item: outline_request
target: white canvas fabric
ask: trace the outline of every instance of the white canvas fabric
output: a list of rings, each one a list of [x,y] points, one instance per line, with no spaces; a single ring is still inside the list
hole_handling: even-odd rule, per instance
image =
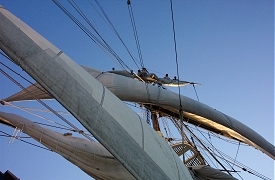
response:
[[[228,180],[237,180],[237,179],[225,173],[206,165],[198,165],[200,166],[195,166],[189,167],[190,171],[195,175],[193,176],[195,180]]]
[[[265,153],[273,159],[275,159],[275,147],[256,132],[235,119],[223,113],[204,104],[184,96],[181,96],[182,106],[184,111],[183,115],[188,118],[193,120],[197,123],[201,124],[213,131],[230,138],[238,139],[238,140],[254,147]],[[91,68],[82,67],[106,87],[120,99],[124,101],[153,104],[168,110],[178,115],[179,101],[179,97],[177,93],[171,92],[150,84],[146,84],[137,80],[111,73],[102,72]],[[32,95],[24,91],[15,94],[4,100],[7,101],[30,100],[34,97],[43,99],[43,98],[47,99],[51,98],[48,94],[43,92],[34,86],[40,86],[36,84],[28,87],[27,90],[35,93]]]
[[[135,179],[121,164],[118,160],[111,155],[102,145],[97,142],[90,141],[83,138],[70,136],[71,135],[65,135],[40,126],[38,124],[31,121],[21,116],[9,113],[0,112],[0,122],[8,122],[14,126],[18,129],[27,134],[38,142],[42,144],[54,152],[59,154],[69,161],[77,166],[89,175],[97,179],[104,179],[108,180],[119,179]]]
[[[188,170],[183,164],[172,149],[146,122],[141,120],[139,116],[92,76],[57,48],[20,20],[4,9],[0,7],[0,48],[6,54],[17,64],[31,76],[82,124],[135,178],[140,179],[192,179]]]

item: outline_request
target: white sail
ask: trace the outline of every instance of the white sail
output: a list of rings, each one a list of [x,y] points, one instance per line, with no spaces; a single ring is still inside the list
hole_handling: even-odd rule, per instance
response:
[[[260,150],[273,159],[275,159],[275,147],[256,132],[240,122],[233,118],[204,104],[181,95],[181,99],[184,113],[183,114],[189,123],[197,124],[201,127],[217,133],[227,137],[239,140]],[[90,68],[82,67],[119,98],[124,101],[143,103],[154,105],[160,107],[168,113],[178,115],[179,101],[179,97],[176,93],[159,88],[150,84],[145,84],[137,80],[111,73],[106,73]],[[40,85],[36,84],[30,86],[24,90],[5,99],[5,101],[14,101],[40,99],[49,99],[52,97],[41,89]]]
[[[135,179],[128,171],[128,170],[123,167],[119,161],[112,156],[102,145],[97,142],[90,141],[82,138],[62,134],[40,126],[20,116],[10,113],[0,112],[0,122],[4,122],[8,123],[23,132],[27,134],[34,139],[47,147],[51,150],[59,154],[69,161],[77,166],[89,175],[95,178],[112,180],[115,179]]]
[[[5,123],[10,125],[27,134],[34,139],[47,147],[51,150],[59,154],[69,161],[77,166],[89,175],[97,179],[104,179],[108,180],[119,179],[126,179],[128,180],[135,179],[121,164],[121,163],[110,154],[102,145],[97,142],[90,141],[79,137],[74,137],[70,135],[62,134],[40,126],[36,123],[31,122],[30,120],[26,119],[21,116],[9,113],[0,112],[0,123]],[[235,180],[235,178],[225,173],[218,170],[205,165],[201,165],[199,166],[195,166],[189,167],[189,171],[194,174],[193,178],[196,180],[201,180],[215,178],[213,179]]]
[[[134,177],[138,179],[192,179],[188,170],[183,164],[167,143],[134,112],[122,102],[106,88],[61,51],[5,9],[0,8],[0,48],[17,64],[38,82],[58,101],[82,123],[85,128],[91,132],[104,147],[113,154]]]

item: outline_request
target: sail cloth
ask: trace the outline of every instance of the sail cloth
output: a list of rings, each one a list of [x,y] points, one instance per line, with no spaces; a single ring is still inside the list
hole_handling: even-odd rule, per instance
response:
[[[189,167],[189,170],[195,174],[194,179],[197,180],[230,180],[238,180],[232,176],[228,175],[229,174],[224,173],[217,169],[215,169],[207,165],[198,165],[200,166],[195,166]]]
[[[44,128],[35,123],[34,123],[27,119],[15,114],[0,112],[0,123],[4,122],[8,122],[37,141],[53,151],[59,154],[69,161],[77,166],[89,175],[97,179],[104,179],[108,180],[119,179],[126,179],[132,180],[136,179],[130,174],[126,168],[122,166],[120,162],[109,153],[100,143],[91,141],[81,138],[59,133],[51,130],[47,128]]]
[[[61,51],[28,26],[5,9],[0,7],[0,48],[17,64],[32,77],[81,123],[136,179],[192,179],[190,173],[180,160],[176,154],[171,148],[146,122],[141,120],[139,116],[92,76]]]
[[[212,131],[230,138],[236,139],[260,150],[275,160],[275,147],[261,136],[257,133],[245,125],[231,117],[204,104],[184,96],[181,96],[182,106],[184,111],[183,116],[189,120],[188,123],[200,124],[200,126]],[[102,72],[91,68],[82,67],[106,87],[119,98],[124,101],[127,101],[141,103],[146,103],[160,107],[171,112],[176,115],[178,115],[179,97],[176,93],[159,88],[150,84],[146,84],[137,80],[111,73]],[[39,89],[41,86],[36,83],[28,87],[24,90],[4,99],[6,101],[15,101],[39,99],[50,99],[51,97],[45,93],[42,93]]]
[[[111,180],[120,179],[126,179],[128,180],[135,179],[121,164],[117,159],[112,156],[100,143],[91,141],[78,137],[74,137],[71,135],[62,134],[40,126],[38,124],[31,121],[21,116],[10,113],[0,112],[0,123],[9,124],[21,131],[27,134],[38,142],[42,144],[54,152],[59,154],[69,161],[77,166],[81,169],[86,173],[94,178],[99,179]],[[214,179],[227,180],[235,180],[235,178],[225,173],[213,168],[209,166],[193,166],[188,168],[190,172],[195,175],[192,177],[196,180]]]

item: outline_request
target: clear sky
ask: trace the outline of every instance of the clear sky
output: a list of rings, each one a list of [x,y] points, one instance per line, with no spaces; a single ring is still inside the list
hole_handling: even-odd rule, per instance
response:
[[[270,0],[261,1],[253,0],[249,1],[225,0],[196,1],[190,0],[181,1],[177,0],[173,4],[180,79],[202,83],[196,88],[200,102],[208,105],[238,120],[257,132],[274,145],[274,2]],[[32,0],[22,1],[17,0],[11,1],[0,0],[0,4],[22,20],[55,45],[79,64],[102,70],[109,70],[113,67],[120,68],[114,60],[107,55],[90,39],[51,1],[36,1]],[[133,1],[132,5],[144,66],[162,76],[167,73],[173,77],[176,73],[176,64],[172,28],[170,5],[169,0],[151,1]],[[83,172],[63,158],[58,154],[17,141],[9,144],[9,138],[0,137],[0,171],[9,170],[21,179],[92,179]],[[138,58],[132,27],[127,7],[126,0],[104,1],[100,3],[131,52]],[[129,67],[137,71],[137,68],[116,36],[96,13],[92,6],[84,0],[77,3],[83,10],[100,33],[119,56]],[[274,180],[274,161],[263,153],[251,147],[241,146],[237,156],[237,160],[268,177]],[[0,99],[5,98],[21,90],[0,73],[1,84]],[[192,86],[181,88],[181,93],[191,98],[197,99]],[[34,122],[35,118],[12,108],[0,106],[0,111],[17,113],[25,117],[31,117]],[[24,72],[0,55],[0,61],[27,77]],[[238,146],[220,148],[229,151],[234,159]],[[243,179],[256,179],[256,177],[241,171]],[[0,125],[0,130],[5,132],[12,133],[13,129]],[[60,2],[74,12],[66,0]],[[76,125],[76,120],[70,118]],[[219,148],[219,143],[214,146]]]

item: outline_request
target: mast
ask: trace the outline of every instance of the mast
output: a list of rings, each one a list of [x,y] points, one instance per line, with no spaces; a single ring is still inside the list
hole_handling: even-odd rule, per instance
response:
[[[158,121],[158,117],[156,112],[151,112],[151,117],[153,124],[153,129],[156,131],[160,131],[159,122]]]

